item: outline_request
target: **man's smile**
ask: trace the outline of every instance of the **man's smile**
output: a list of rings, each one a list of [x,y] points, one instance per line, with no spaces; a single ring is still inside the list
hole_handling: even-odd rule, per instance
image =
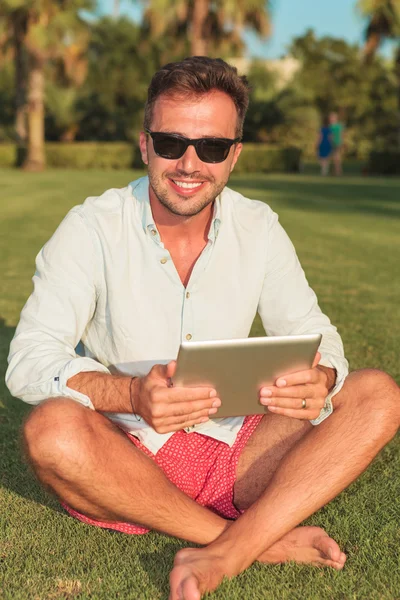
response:
[[[203,181],[184,180],[168,178],[171,186],[175,191],[181,195],[186,196],[192,195],[193,193],[198,191],[204,187],[207,181],[201,180]]]

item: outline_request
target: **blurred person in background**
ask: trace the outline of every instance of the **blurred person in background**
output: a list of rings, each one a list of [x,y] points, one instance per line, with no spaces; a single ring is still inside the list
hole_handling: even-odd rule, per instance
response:
[[[342,161],[343,147],[344,125],[340,120],[337,112],[331,112],[329,116],[329,123],[331,134],[331,139],[333,148],[332,151],[332,157],[336,176],[342,175]]]
[[[321,168],[321,175],[325,176],[329,173],[330,162],[333,150],[332,133],[330,127],[330,122],[328,116],[323,118],[322,126],[320,129],[317,144],[317,153]]]

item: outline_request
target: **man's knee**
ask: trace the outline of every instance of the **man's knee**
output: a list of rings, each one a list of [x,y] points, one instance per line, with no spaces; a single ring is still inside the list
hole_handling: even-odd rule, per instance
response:
[[[367,411],[378,420],[383,420],[397,429],[400,424],[400,388],[391,376],[385,372],[377,369],[362,369],[350,373],[346,381],[341,393],[339,392],[336,403],[334,396],[333,401],[335,407],[345,405],[351,411],[358,410]]]
[[[56,398],[45,401],[33,409],[23,425],[22,434],[23,447],[25,454],[35,471],[41,468],[53,470],[59,470],[65,462],[75,463],[83,458],[88,443],[88,439],[93,431],[90,415],[93,411],[68,398]]]

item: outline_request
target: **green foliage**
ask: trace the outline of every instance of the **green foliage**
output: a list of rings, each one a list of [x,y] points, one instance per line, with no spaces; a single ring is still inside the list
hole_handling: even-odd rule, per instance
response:
[[[186,46],[186,50],[181,56],[205,54],[211,56],[223,58],[242,55],[245,47],[243,36],[244,29],[252,31],[260,37],[266,37],[270,32],[270,16],[271,4],[270,0],[205,0],[201,4],[193,0],[149,0],[146,4],[146,8],[144,16],[144,24],[152,38],[157,41],[166,35],[171,38],[173,45]]]
[[[396,0],[358,0],[358,6],[361,12],[370,20],[367,29],[367,37],[373,33],[377,33],[382,36],[387,37],[393,37],[400,36],[400,3]]]
[[[244,141],[257,142],[270,142],[272,138],[272,132],[274,128],[283,121],[284,117],[276,101],[278,92],[276,75],[270,70],[265,65],[261,60],[254,60],[250,66],[248,77],[251,87],[249,108],[244,125],[243,137]]]
[[[368,73],[360,73],[360,64],[359,49],[348,44],[343,40],[326,37],[317,39],[313,31],[309,30],[305,35],[294,39],[290,48],[290,54],[301,62],[301,68],[295,77],[294,85],[298,86],[298,90],[307,96],[323,115],[339,106],[345,109],[353,108],[360,91],[360,83],[367,78]]]
[[[284,119],[282,123],[277,125],[274,131],[274,136],[277,143],[286,146],[292,145],[303,150],[304,155],[308,157],[314,157],[316,150],[317,133],[320,125],[320,117],[317,108],[306,103],[301,97],[291,96],[289,89],[288,92],[279,99],[278,106],[284,115]]]
[[[14,144],[7,143],[5,144],[0,144],[0,168],[13,167],[16,161],[16,153],[17,149]]]
[[[269,70],[262,59],[254,59],[251,64],[247,76],[252,89],[251,94],[251,99],[255,102],[269,102],[275,97],[278,87],[277,74],[270,69]]]
[[[46,155],[49,166],[66,168],[85,169],[101,168],[106,169],[126,169],[133,166],[134,156],[135,151],[132,145],[127,143],[104,143],[85,142],[73,144],[51,143],[46,144]]]
[[[235,166],[235,173],[250,173],[259,172],[263,173],[276,172],[297,172],[300,170],[301,150],[293,147],[289,147],[269,146],[265,144],[244,144],[242,152],[238,161]]]
[[[388,175],[400,175],[400,150],[388,150],[386,151],[374,151],[370,153],[369,160],[366,168],[369,174]]]
[[[51,81],[48,81],[46,88],[46,106],[48,110],[48,118],[53,119],[55,127],[61,132],[75,123],[79,122],[81,114],[77,108],[77,100],[79,96],[79,91],[72,87],[62,87]]]
[[[107,143],[101,142],[57,143],[48,142],[45,147],[47,166],[58,168],[85,169],[128,169],[133,167],[140,159],[139,150],[129,143],[117,142]],[[9,167],[14,165],[16,154],[16,146],[9,144],[4,144],[0,146],[0,167]]]
[[[88,76],[80,95],[78,106],[83,115],[81,119],[78,136],[78,140],[126,140],[133,141],[137,136],[142,123],[144,105],[147,93],[147,88],[152,75],[158,67],[156,57],[141,50],[148,47],[148,42],[142,40],[140,27],[123,17],[117,21],[109,18],[104,18],[93,25],[88,52]]]

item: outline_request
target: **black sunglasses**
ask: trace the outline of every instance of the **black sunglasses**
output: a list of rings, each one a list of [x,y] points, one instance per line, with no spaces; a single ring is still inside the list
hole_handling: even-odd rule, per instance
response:
[[[189,145],[193,145],[200,160],[207,163],[219,163],[224,161],[228,156],[231,146],[241,140],[240,136],[235,139],[212,137],[192,139],[176,134],[160,132],[153,132],[146,129],[145,131],[152,137],[154,150],[157,155],[163,158],[173,160],[181,158],[186,151]]]

